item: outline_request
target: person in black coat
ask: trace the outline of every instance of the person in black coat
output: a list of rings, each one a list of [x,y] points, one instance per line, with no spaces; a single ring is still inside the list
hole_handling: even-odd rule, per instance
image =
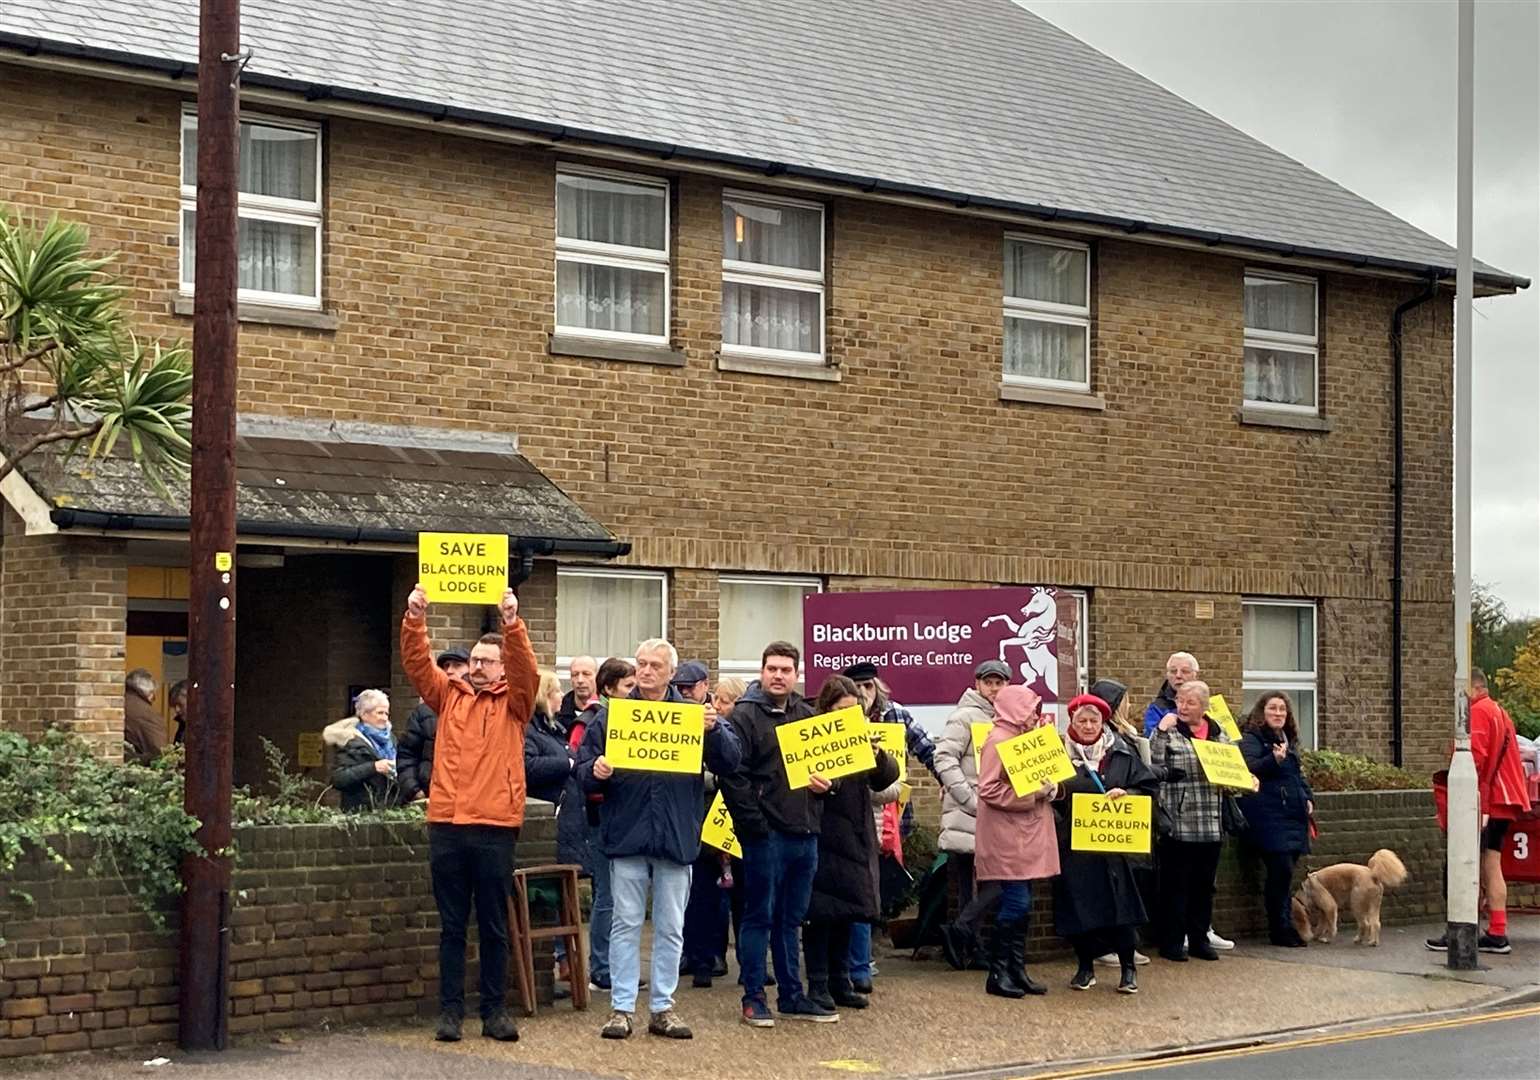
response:
[[[1148,918],[1135,875],[1134,859],[1125,855],[1074,850],[1071,846],[1071,812],[1074,794],[1104,795],[1115,800],[1127,795],[1154,796],[1160,783],[1134,747],[1110,725],[1114,709],[1098,696],[1084,693],[1068,703],[1069,724],[1065,746],[1077,770],[1075,776],[1061,784],[1055,805],[1061,870],[1054,884],[1055,930],[1074,945],[1079,965],[1070,988],[1086,991],[1095,985],[1094,960],[1110,950],[1116,954],[1121,971],[1118,992],[1137,993],[1135,971],[1136,930]]]
[[[355,702],[355,715],[335,722],[323,730],[323,742],[333,748],[332,784],[340,793],[342,810],[352,812],[396,806],[401,802],[401,793],[397,778],[397,748],[389,717],[390,709],[388,697],[381,691],[368,688],[359,694]]]
[[[852,926],[858,922],[868,923],[879,917],[878,876],[878,844],[872,807],[872,793],[890,787],[900,776],[896,760],[880,748],[875,748],[876,767],[868,773],[842,778],[824,799],[818,846],[818,861],[803,938],[808,996],[828,1010],[838,1007],[867,1008],[868,998],[854,989],[850,975],[850,941]],[[852,679],[834,675],[825,682],[814,707],[817,715],[861,704],[860,692]]]
[[[1277,690],[1262,695],[1248,714],[1241,744],[1242,755],[1261,785],[1257,793],[1241,798],[1239,803],[1248,823],[1248,842],[1261,853],[1266,873],[1264,900],[1271,944],[1283,947],[1304,947],[1306,943],[1291,924],[1290,897],[1295,866],[1300,856],[1310,851],[1310,821],[1313,815],[1313,792],[1304,776],[1297,747],[1298,731],[1289,696]]]
[[[526,786],[528,796],[558,805],[572,772],[572,756],[568,750],[564,732],[556,718],[562,697],[560,682],[554,671],[543,670],[534,712],[526,732],[524,752]]]
[[[427,797],[429,793],[436,735],[437,715],[425,702],[420,702],[408,716],[405,732],[399,739],[397,759],[398,781],[404,802]],[[451,678],[463,677],[469,671],[469,652],[463,648],[455,647],[440,652],[436,658],[436,665]]]

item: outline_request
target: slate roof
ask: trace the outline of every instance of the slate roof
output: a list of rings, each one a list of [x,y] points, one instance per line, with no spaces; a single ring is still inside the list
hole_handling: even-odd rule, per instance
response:
[[[236,455],[238,533],[249,535],[303,537],[319,531],[357,533],[359,539],[403,539],[420,531],[502,533],[516,537],[608,543],[615,537],[521,455],[508,436],[243,416],[239,421]],[[185,484],[169,504],[146,483],[136,466],[122,453],[92,461],[82,451],[71,457],[44,450],[23,459],[18,469],[54,511],[75,511],[73,524],[118,528],[136,527],[128,518],[159,519],[162,528],[189,514]]]
[[[245,82],[608,143],[636,144],[668,156],[729,160],[781,173],[855,182],[866,188],[902,191],[1244,245],[1281,254],[1317,255],[1406,270],[1453,272],[1453,248],[1190,104],[1007,0],[278,0],[244,0],[243,43],[255,50]],[[0,0],[0,44],[188,72],[196,59],[197,0]],[[1478,277],[1487,285],[1522,288],[1528,281],[1478,264]]]

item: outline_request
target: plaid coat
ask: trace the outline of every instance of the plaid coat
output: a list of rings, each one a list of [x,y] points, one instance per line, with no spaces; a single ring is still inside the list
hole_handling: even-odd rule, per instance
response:
[[[1208,782],[1192,745],[1192,733],[1185,723],[1180,721],[1169,731],[1154,730],[1151,740],[1151,768],[1160,782],[1158,798],[1173,827],[1169,835],[1173,839],[1186,842],[1219,842],[1223,839],[1222,816],[1223,791]],[[1217,723],[1209,720],[1208,741],[1230,742]]]

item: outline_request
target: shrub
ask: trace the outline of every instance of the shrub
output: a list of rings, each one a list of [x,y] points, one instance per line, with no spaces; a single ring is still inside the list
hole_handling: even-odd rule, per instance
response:
[[[1429,775],[1381,763],[1367,757],[1326,750],[1302,751],[1301,758],[1306,778],[1315,792],[1391,790],[1411,790],[1431,787],[1431,779]]]

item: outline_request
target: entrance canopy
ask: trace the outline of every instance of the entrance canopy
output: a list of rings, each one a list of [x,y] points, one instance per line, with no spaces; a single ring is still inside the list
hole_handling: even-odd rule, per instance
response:
[[[521,454],[512,435],[401,426],[254,416],[239,417],[237,447],[237,531],[243,541],[268,543],[329,541],[382,550],[415,544],[418,531],[501,533],[514,538],[513,548],[526,557],[562,552],[602,557],[619,557],[630,550]],[[69,531],[184,534],[188,527],[188,491],[184,484],[169,502],[149,485],[126,454],[91,460],[81,453],[67,459],[61,451],[37,452],[21,462],[18,471],[26,490],[8,485],[4,495],[26,520],[30,534]]]

